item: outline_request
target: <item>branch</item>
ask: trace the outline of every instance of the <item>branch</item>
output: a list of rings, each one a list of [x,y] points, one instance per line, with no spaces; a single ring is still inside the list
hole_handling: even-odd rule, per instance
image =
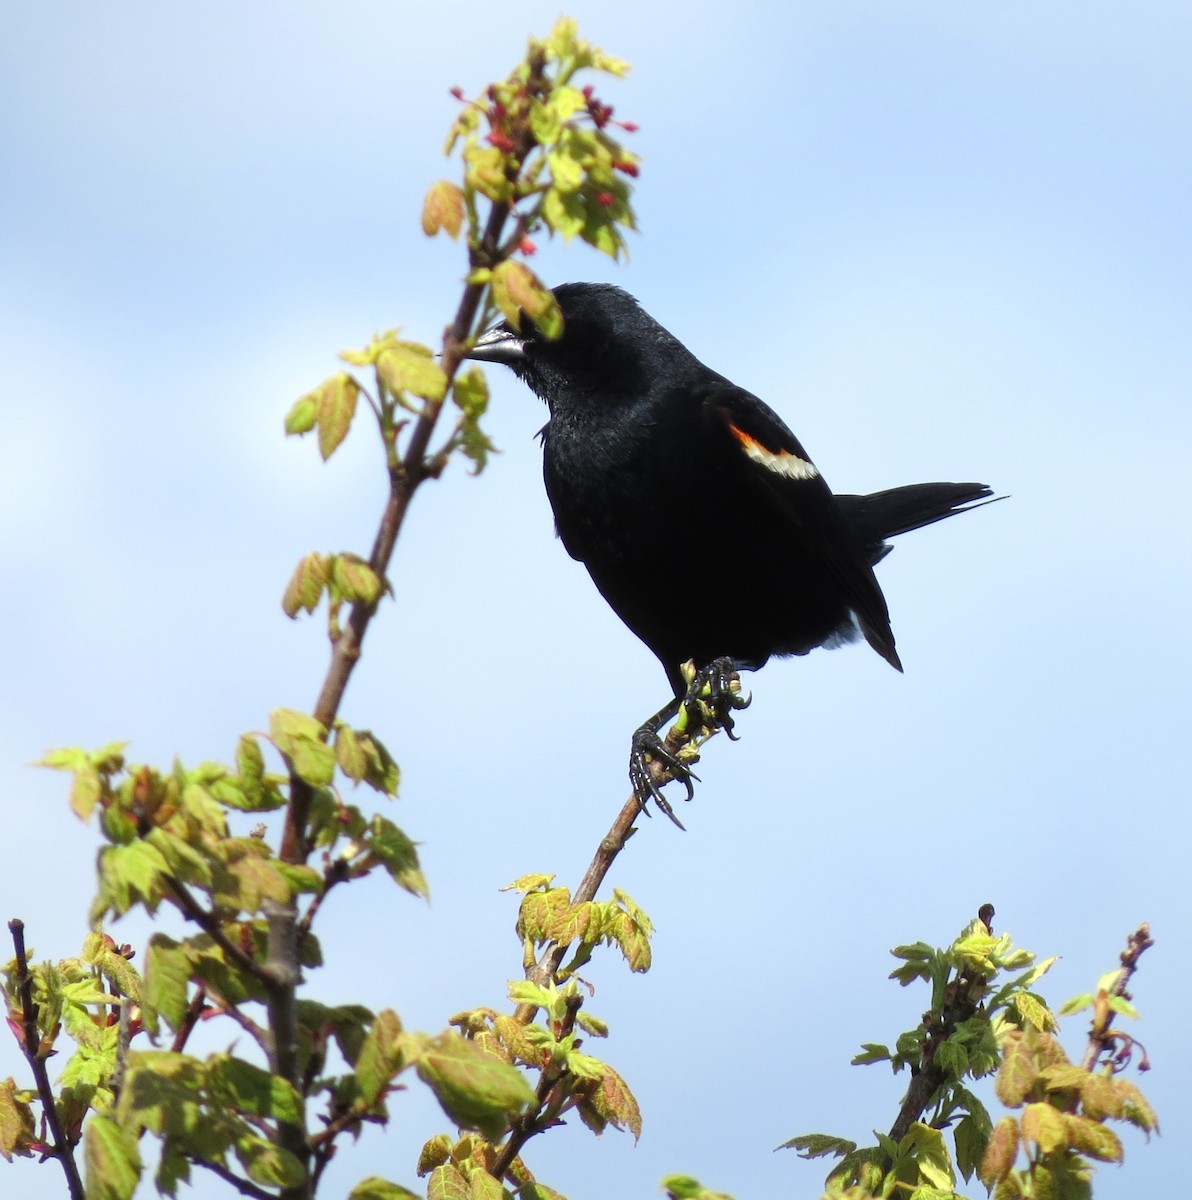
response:
[[[177,1030],[171,1046],[172,1053],[180,1053],[184,1050],[190,1035],[202,1017],[206,1004],[207,993],[205,985],[199,985],[195,995],[192,999],[181,1024]]]
[[[276,1200],[275,1193],[264,1190],[251,1182],[240,1177],[221,1164],[206,1160],[194,1158],[190,1161],[208,1170],[233,1187],[243,1195],[250,1197],[254,1200]]]
[[[400,461],[390,458],[388,496],[368,561],[377,578],[386,579],[395,547],[415,491],[428,476],[427,451],[447,395],[460,366],[485,294],[486,283],[467,283],[453,320],[444,333],[440,363],[448,384],[441,399],[425,399]],[[300,919],[294,900],[267,908],[268,938],[267,964],[269,1025],[272,1032],[271,1071],[301,1090],[297,1032],[296,991],[301,972],[298,957]],[[376,604],[357,601],[332,643],[331,660],[312,715],[328,730],[333,727],[350,679],[361,654],[364,638],[376,610]],[[312,851],[308,827],[314,789],[291,768],[289,797],[279,851],[283,863],[304,864]],[[469,245],[469,275],[500,262],[502,232],[513,208],[509,201],[493,201],[482,237]],[[278,1143],[304,1164],[304,1184],[283,1190],[284,1200],[302,1200],[314,1191],[309,1169],[311,1149],[304,1125],[278,1122]],[[517,183],[525,161],[536,144],[528,117],[516,133],[514,153],[505,169],[510,185]],[[527,92],[539,95],[546,87],[544,52],[539,52],[530,59]]]
[[[897,1117],[887,1136],[895,1143],[899,1142],[930,1105],[935,1095],[948,1078],[948,1073],[932,1061],[937,1048],[949,1038],[959,1024],[975,1015],[986,987],[987,979],[979,973],[971,975],[962,972],[948,985],[939,1011],[926,1014],[927,1028],[919,1067],[912,1067],[912,1079]],[[988,933],[992,934],[993,905],[985,904],[978,914]]]
[[[32,997],[32,978],[29,972],[24,937],[24,923],[19,919],[13,919],[7,924],[12,937],[17,964],[17,982],[21,1004],[21,1047],[33,1073],[47,1126],[52,1140],[47,1156],[56,1157],[60,1162],[65,1175],[71,1200],[85,1200],[85,1191],[73,1153],[74,1146],[65,1136],[59,1116],[53,1091],[49,1079],[37,1024],[39,1010]],[[50,1053],[51,1047],[46,1045],[46,1053]]]
[[[1142,954],[1153,945],[1148,924],[1144,923],[1128,937],[1126,949],[1119,955],[1122,967],[1112,988],[1098,995],[1094,1002],[1094,1018],[1085,1055],[1082,1064],[1085,1069],[1091,1071],[1095,1069],[1102,1054],[1110,1049],[1117,1035],[1110,1033],[1109,1029],[1114,1017],[1114,1012],[1108,1003],[1109,997],[1116,996],[1128,1001],[1130,997],[1127,988]],[[1145,1050],[1140,1069],[1146,1069]]]
[[[560,1102],[554,1095],[564,1073],[544,1067],[536,1091],[536,1104],[510,1124],[510,1136],[499,1151],[490,1172],[495,1178],[502,1180],[520,1154],[523,1147],[533,1136],[556,1123]],[[567,1009],[559,1036],[566,1037],[573,1033],[576,1016],[582,1004],[582,998],[577,994],[568,999]],[[593,893],[599,882],[593,886]]]
[[[208,934],[230,962],[246,972],[268,990],[277,987],[277,980],[271,971],[227,937],[218,919],[200,904],[184,883],[170,876],[166,882],[181,912]]]
[[[593,900],[617,856],[635,831],[635,823],[643,809],[636,795],[630,795],[599,845],[572,898],[572,904],[576,905]],[[527,978],[541,985],[555,979],[570,943],[551,943],[535,966],[526,972]],[[722,727],[717,724],[693,730],[672,726],[664,738],[665,749],[674,754],[694,740],[701,744]],[[515,1009],[514,1018],[526,1025],[533,1019],[538,1007],[524,1003]],[[650,768],[659,786],[671,778],[664,764],[652,760]]]

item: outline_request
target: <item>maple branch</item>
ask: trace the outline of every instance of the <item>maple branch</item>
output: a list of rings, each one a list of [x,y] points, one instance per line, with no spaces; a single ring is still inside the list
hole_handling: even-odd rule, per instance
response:
[[[21,1036],[17,1039],[34,1075],[45,1121],[52,1141],[45,1155],[58,1159],[64,1172],[71,1200],[85,1200],[85,1191],[73,1153],[74,1145],[66,1138],[58,1113],[55,1099],[46,1067],[46,1058],[52,1051],[52,1043],[48,1038],[44,1049],[37,1025],[39,1010],[32,995],[32,977],[29,971],[24,936],[24,922],[15,918],[8,922],[17,962],[17,983],[21,1004]]]

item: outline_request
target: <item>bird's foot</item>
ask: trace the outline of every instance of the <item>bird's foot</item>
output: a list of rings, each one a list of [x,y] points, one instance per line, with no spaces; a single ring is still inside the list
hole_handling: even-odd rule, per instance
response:
[[[674,715],[676,702],[670,708],[669,714],[653,717],[636,730],[632,738],[629,773],[634,794],[642,810],[649,814],[648,803],[650,799],[680,830],[685,828],[676,816],[671,805],[663,795],[661,788],[671,780],[679,780],[686,788],[686,800],[690,801],[694,795],[693,781],[699,780],[688,764],[698,756],[689,755],[686,763],[658,734],[658,724]]]
[[[683,672],[689,681],[685,696],[673,701],[634,732],[632,741],[629,773],[635,796],[645,812],[650,800],[680,829],[684,828],[660,790],[668,781],[677,780],[686,788],[686,801],[693,799],[696,776],[690,765],[698,760],[698,747],[721,728],[735,741],[733,712],[749,706],[751,698],[740,695],[740,680],[734,659],[723,656],[698,669],[689,663]],[[663,739],[658,732],[661,725],[677,715],[678,719]]]
[[[732,713],[748,707],[751,703],[751,696],[741,696],[737,664],[730,656],[715,659],[697,670],[691,670],[688,688],[680,706],[686,725],[686,731],[690,736],[703,740],[722,728],[731,740],[740,740],[734,732],[735,722]]]

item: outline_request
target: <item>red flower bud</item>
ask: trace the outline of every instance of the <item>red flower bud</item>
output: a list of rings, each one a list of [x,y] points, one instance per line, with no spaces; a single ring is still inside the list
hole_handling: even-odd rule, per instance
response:
[[[607,191],[602,191],[597,194],[596,199],[597,203],[604,207],[611,207],[615,202],[615,196],[611,193]]]
[[[528,237],[523,237],[519,244],[519,250],[523,255],[530,256],[536,253],[537,247],[535,243]]]

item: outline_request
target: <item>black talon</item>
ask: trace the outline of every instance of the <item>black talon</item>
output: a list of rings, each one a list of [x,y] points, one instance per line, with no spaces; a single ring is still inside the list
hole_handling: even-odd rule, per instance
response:
[[[676,715],[680,702],[675,699],[637,729],[632,738],[629,773],[633,791],[641,808],[648,813],[648,801],[653,800],[660,810],[680,829],[685,828],[675,815],[670,803],[664,797],[646,759],[653,759],[663,764],[673,778],[683,783],[687,792],[686,801],[694,797],[693,779],[698,779],[687,765],[666,748],[658,733],[658,728]]]
[[[667,748],[658,731],[682,709],[685,713],[689,731],[722,728],[732,740],[739,740],[733,731],[735,724],[731,712],[748,707],[752,697],[742,697],[731,688],[738,679],[737,666],[731,657],[723,657],[712,661],[697,671],[683,695],[673,700],[636,730],[632,739],[629,773],[633,791],[642,809],[649,813],[648,804],[651,800],[680,830],[684,828],[660,790],[671,779],[681,782],[686,790],[685,801],[691,801],[694,796],[693,782],[699,779],[688,764]],[[671,777],[660,785],[651,770],[649,760],[660,763]]]

